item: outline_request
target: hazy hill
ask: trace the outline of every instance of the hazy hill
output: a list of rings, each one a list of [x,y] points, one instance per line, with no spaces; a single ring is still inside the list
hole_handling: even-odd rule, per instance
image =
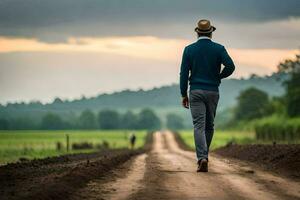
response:
[[[83,98],[71,101],[64,101],[58,98],[56,98],[51,104],[42,104],[38,102],[34,102],[27,104],[22,103],[14,104],[9,104],[5,106],[0,106],[0,118],[29,117],[38,120],[47,112],[55,112],[66,118],[74,117],[78,113],[85,109],[90,109],[95,112],[107,108],[116,109],[120,111],[133,110],[138,110],[145,107],[153,107],[157,112],[163,116],[169,112],[175,112],[188,116],[190,113],[180,107],[180,97],[179,86],[174,84],[174,85],[160,87],[145,91],[143,90],[134,91],[126,90],[109,94],[101,94],[96,97],[90,98]],[[223,80],[220,89],[220,99],[218,112],[222,112],[227,108],[234,106],[236,102],[236,97],[239,95],[240,91],[250,87],[256,87],[267,92],[271,96],[279,96],[284,93],[284,89],[282,85],[282,81],[287,78],[286,75],[273,74],[272,76],[262,77],[253,76],[247,79],[227,79]]]

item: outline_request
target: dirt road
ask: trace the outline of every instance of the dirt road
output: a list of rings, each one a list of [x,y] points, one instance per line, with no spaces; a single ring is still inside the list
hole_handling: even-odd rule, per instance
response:
[[[248,165],[239,161],[228,160],[212,154],[210,158],[208,173],[195,173],[196,165],[194,152],[181,150],[176,142],[173,134],[169,132],[156,132],[154,135],[153,147],[150,153],[140,155],[113,171],[109,179],[104,181],[100,180],[91,182],[85,187],[72,196],[73,199],[133,199],[137,200],[148,199],[238,199],[300,199],[300,183],[289,180]]]

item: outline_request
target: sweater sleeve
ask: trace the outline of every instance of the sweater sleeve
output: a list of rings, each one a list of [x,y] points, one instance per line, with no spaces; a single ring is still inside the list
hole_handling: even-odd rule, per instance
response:
[[[183,53],[181,65],[180,74],[180,88],[182,97],[186,97],[187,96],[188,82],[190,67],[189,56],[188,58],[187,48],[185,48]]]
[[[222,79],[227,77],[231,75],[234,72],[235,68],[235,67],[234,63],[224,47],[222,48],[221,57],[222,63],[225,67],[224,68],[220,74],[220,78]]]

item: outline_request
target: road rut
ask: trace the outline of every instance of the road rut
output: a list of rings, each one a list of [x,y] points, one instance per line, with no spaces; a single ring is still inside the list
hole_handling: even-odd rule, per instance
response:
[[[128,199],[132,200],[165,199],[183,199],[187,200],[200,199],[246,199],[253,200],[270,199],[274,200],[279,199],[300,199],[300,183],[267,172],[255,167],[251,166],[244,162],[233,160],[225,159],[214,154],[209,155],[209,173],[196,173],[196,161],[194,152],[182,150],[177,143],[173,134],[168,131],[153,133],[153,143],[152,150],[148,153],[137,156],[127,163],[120,169],[116,169],[114,173],[115,178],[105,182],[92,182],[85,188],[80,191],[80,197],[84,196],[88,199]]]

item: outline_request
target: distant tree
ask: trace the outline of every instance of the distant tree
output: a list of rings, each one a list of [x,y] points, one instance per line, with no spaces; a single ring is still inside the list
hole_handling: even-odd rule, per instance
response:
[[[79,128],[84,129],[95,129],[97,127],[96,118],[95,114],[92,111],[88,110],[84,110],[79,117]]]
[[[42,118],[41,127],[42,129],[51,130],[56,130],[63,129],[65,128],[64,123],[61,118],[57,114],[49,113],[47,114]]]
[[[138,128],[137,125],[138,118],[137,115],[136,115],[132,112],[130,111],[128,111],[122,116],[121,121],[121,128],[128,129],[134,129]]]
[[[238,103],[235,112],[235,119],[238,120],[246,120],[258,118],[262,117],[268,114],[270,106],[269,100],[268,98],[268,94],[263,91],[260,90],[252,87],[241,92],[237,99]]]
[[[83,101],[87,99],[84,95],[82,95],[80,100],[84,100]]]
[[[138,128],[142,129],[153,130],[160,129],[161,127],[161,122],[159,118],[154,112],[153,110],[147,108],[142,110],[141,111],[138,116]]]
[[[167,124],[166,122],[167,128],[168,128],[172,130],[174,130],[183,129],[184,127],[183,121],[182,117],[173,113],[169,113],[167,116]]]
[[[17,130],[32,130],[37,129],[37,125],[35,124],[31,118],[27,117],[28,118],[22,117],[17,117],[19,118],[11,119],[10,122],[10,129]]]
[[[292,117],[300,116],[300,65],[300,53],[296,55],[296,59],[293,60],[289,59],[279,64],[278,68],[280,72],[285,72],[291,75],[289,79],[284,82],[286,89],[286,94],[285,96],[286,98],[287,114]]]
[[[29,117],[15,117],[17,118],[5,119],[7,118],[0,119],[0,130],[33,130],[38,128],[37,124]]]
[[[41,102],[37,101],[32,101],[28,103],[28,106],[34,108],[42,107],[43,105]],[[20,105],[24,106],[25,105],[26,105],[23,101]]]
[[[59,98],[58,97],[54,99],[53,104],[60,104],[64,102]]]
[[[118,112],[111,110],[103,110],[99,112],[98,117],[98,124],[101,129],[118,129],[120,126],[120,116]]]
[[[9,128],[9,121],[6,119],[0,119],[0,130],[8,130]]]
[[[256,74],[251,74],[250,76],[250,80],[251,79],[259,78],[260,77]]]

